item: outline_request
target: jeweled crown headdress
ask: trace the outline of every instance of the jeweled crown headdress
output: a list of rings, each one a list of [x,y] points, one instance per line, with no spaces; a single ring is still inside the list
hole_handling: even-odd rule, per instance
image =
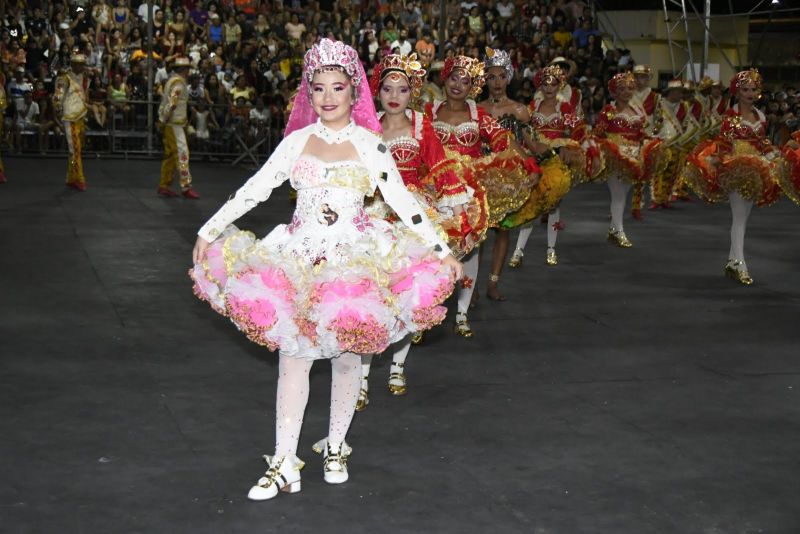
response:
[[[746,84],[754,84],[757,90],[761,90],[763,79],[757,69],[752,68],[747,70],[738,72],[731,80],[730,85],[730,91],[732,95],[736,95],[740,87]]]
[[[482,87],[485,83],[484,66],[483,62],[477,59],[466,56],[461,55],[453,57],[450,57],[445,60],[444,66],[440,74],[442,81],[446,80],[450,75],[454,69],[463,69],[471,79],[472,83],[472,89],[470,90],[469,97],[474,98],[482,91]]]
[[[612,97],[615,97],[619,89],[624,86],[635,87],[635,78],[631,72],[625,72],[617,74],[611,78],[608,83],[608,88],[610,93]]]
[[[534,76],[534,84],[537,89],[544,83],[550,83],[554,80],[558,81],[559,88],[563,87],[566,83],[566,77],[564,74],[562,69],[557,65],[550,65],[536,72]]]
[[[329,68],[343,70],[350,78],[353,85],[357,88],[363,80],[361,75],[362,69],[358,69],[361,65],[358,53],[351,47],[342,42],[323,38],[318,44],[314,44],[306,53],[304,59],[304,76],[310,84],[315,72]]]
[[[486,47],[486,58],[484,61],[484,71],[488,71],[489,68],[494,67],[500,67],[504,69],[506,78],[509,82],[513,79],[514,73],[514,68],[509,54],[502,50]]]
[[[380,63],[373,68],[373,73],[370,79],[370,86],[373,96],[377,95],[381,84],[384,80],[393,73],[400,75],[406,78],[412,91],[412,97],[418,97],[424,81],[426,70],[422,68],[422,64],[418,60],[415,52],[407,56],[405,55],[393,54],[385,56]]]

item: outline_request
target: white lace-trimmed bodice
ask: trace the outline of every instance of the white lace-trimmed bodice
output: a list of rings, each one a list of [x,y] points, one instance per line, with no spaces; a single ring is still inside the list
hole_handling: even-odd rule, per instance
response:
[[[353,125],[336,134],[353,144],[358,154],[358,161],[327,162],[302,153],[310,135],[316,135],[318,128],[312,124],[285,137],[262,168],[241,187],[201,228],[197,235],[210,242],[222,234],[225,228],[259,203],[268,199],[274,189],[288,178],[298,192],[297,208],[291,224],[277,226],[286,237],[279,239],[274,231],[264,240],[282,248],[289,247],[292,252],[313,260],[320,253],[326,254],[339,243],[337,254],[345,254],[346,243],[354,243],[371,224],[363,210],[364,197],[372,195],[376,187],[380,188],[383,197],[409,229],[416,233],[442,258],[449,253],[449,249],[419,204],[405,187],[389,149],[379,137],[363,128]],[[298,233],[309,247],[297,245]],[[350,251],[357,254],[364,251]]]
[[[284,236],[279,245],[283,250],[313,263],[323,259],[335,262],[342,260],[350,251],[350,246],[369,238],[364,234],[375,227],[364,210],[364,198],[373,194],[375,185],[370,178],[368,169],[359,161],[327,162],[303,153],[292,167],[290,182],[297,191],[297,204],[291,223],[277,233]],[[272,240],[266,239],[266,243],[275,244]]]

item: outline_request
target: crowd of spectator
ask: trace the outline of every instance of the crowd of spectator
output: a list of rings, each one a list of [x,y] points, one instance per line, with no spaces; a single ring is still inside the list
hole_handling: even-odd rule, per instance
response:
[[[605,47],[592,17],[592,8],[581,0],[446,0],[446,24],[441,35],[439,0],[177,0],[154,0],[152,4],[153,84],[156,99],[169,74],[169,63],[175,56],[188,56],[192,63],[189,85],[191,108],[190,136],[195,146],[208,147],[212,140],[238,135],[251,141],[266,133],[279,137],[287,107],[300,78],[304,52],[320,37],[337,39],[357,48],[368,70],[386,54],[416,52],[434,71],[438,54],[483,57],[486,46],[508,50],[518,70],[509,90],[511,97],[526,103],[534,96],[533,74],[556,57],[565,57],[574,65],[571,82],[582,90],[584,114],[590,122],[608,101],[606,81],[616,73],[634,66],[630,51]],[[53,111],[51,97],[55,76],[69,66],[70,53],[79,52],[86,54],[89,80],[89,129],[146,129],[148,82],[148,4],[139,0],[11,0],[0,3],[0,58],[10,104],[6,114],[10,142],[19,149],[22,135],[37,133],[41,149],[61,137],[61,126]],[[797,113],[797,97],[788,91],[767,104],[778,106],[771,115]]]

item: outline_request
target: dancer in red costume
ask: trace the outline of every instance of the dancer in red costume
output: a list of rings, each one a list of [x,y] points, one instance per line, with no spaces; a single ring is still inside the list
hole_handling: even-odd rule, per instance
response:
[[[623,219],[628,192],[633,184],[647,181],[648,177],[660,171],[664,159],[661,140],[651,138],[646,134],[647,116],[643,109],[632,100],[635,83],[632,73],[621,73],[614,76],[607,85],[614,101],[603,108],[593,131],[604,155],[606,167],[603,174],[607,178],[611,202],[611,225],[608,232],[608,240],[621,247],[631,247],[632,243],[624,232]]]
[[[737,103],[726,112],[719,135],[697,145],[688,157],[684,173],[685,182],[701,197],[710,202],[728,200],[732,211],[731,244],[728,261],[725,267],[726,275],[745,285],[753,284],[744,257],[744,240],[747,222],[753,205],[769,206],[779,199],[781,190],[779,184],[783,167],[779,150],[770,143],[766,136],[766,119],[764,114],[754,106],[762,86],[762,77],[755,68],[735,74],[730,83],[730,91],[737,99]]]
[[[474,244],[482,240],[487,228],[487,213],[484,195],[475,195],[473,190],[454,173],[456,162],[447,158],[428,118],[408,107],[410,102],[418,98],[426,73],[417,59],[415,53],[409,56],[388,55],[374,69],[370,84],[372,94],[380,99],[383,110],[379,115],[384,140],[395,161],[406,188],[415,196],[420,204],[426,206],[429,216],[444,229],[448,237],[448,245],[458,258],[472,251]],[[388,386],[392,395],[404,395],[407,391],[405,364],[412,341],[411,335],[394,346]],[[372,355],[362,356],[362,380],[356,410],[364,410],[369,402],[368,380]],[[389,218],[397,221],[397,216],[391,211]]]
[[[536,72],[534,80],[539,98],[534,99],[529,110],[533,136],[528,146],[536,152],[542,169],[542,177],[523,208],[507,217],[502,224],[518,225],[524,221],[532,221],[544,214],[548,214],[547,227],[547,249],[545,259],[547,265],[557,265],[558,259],[555,249],[558,232],[563,226],[560,219],[560,200],[569,190],[572,185],[585,181],[599,172],[599,150],[596,145],[587,135],[587,127],[569,103],[561,100],[559,94],[566,81],[561,69],[553,65]],[[525,246],[532,231],[532,223],[521,224],[517,243],[509,265],[513,268],[521,266]]]
[[[800,206],[800,131],[795,131],[787,141],[782,149],[785,165],[784,171],[780,174],[780,184],[787,197]]]
[[[466,56],[458,56],[446,59],[441,75],[444,81],[447,98],[445,102],[436,101],[425,106],[425,113],[433,122],[433,126],[448,155],[460,164],[459,171],[476,191],[481,189],[486,192],[489,211],[489,226],[496,227],[507,214],[520,208],[538,179],[539,169],[532,157],[528,158],[513,139],[513,134],[499,125],[495,119],[475,103],[474,98],[479,93],[484,82],[483,62]],[[477,252],[473,252],[465,257],[465,276],[472,282],[459,289],[456,333],[468,338],[473,336],[473,332],[467,320],[467,313],[471,300],[478,271],[479,260]],[[498,275],[491,275],[487,294],[493,299],[500,299],[497,289]],[[489,146],[491,155],[483,157],[481,149],[482,142]]]

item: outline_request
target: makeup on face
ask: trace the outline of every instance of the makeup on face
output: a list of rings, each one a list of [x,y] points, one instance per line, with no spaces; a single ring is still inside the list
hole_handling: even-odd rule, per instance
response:
[[[311,83],[311,100],[312,106],[323,122],[335,124],[342,123],[342,125],[349,123],[353,91],[349,78],[343,72],[336,70],[316,72]]]
[[[395,72],[386,76],[380,87],[379,96],[383,108],[387,113],[398,112],[404,112],[408,105],[411,97],[411,89],[406,78],[402,74]]]

